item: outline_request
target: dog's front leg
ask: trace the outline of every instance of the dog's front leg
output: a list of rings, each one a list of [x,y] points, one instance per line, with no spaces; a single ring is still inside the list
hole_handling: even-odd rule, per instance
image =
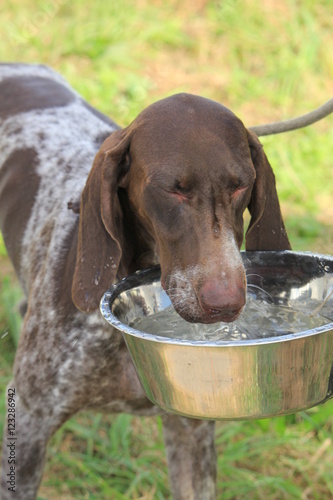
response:
[[[174,500],[214,500],[216,497],[216,455],[214,442],[215,432],[215,427],[214,422],[197,420],[184,418],[169,414],[163,415],[163,430],[167,456],[172,495]]]

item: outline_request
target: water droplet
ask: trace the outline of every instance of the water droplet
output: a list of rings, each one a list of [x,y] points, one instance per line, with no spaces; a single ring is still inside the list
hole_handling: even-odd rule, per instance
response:
[[[1,339],[5,338],[9,333],[9,329],[7,328],[3,333],[1,336]]]

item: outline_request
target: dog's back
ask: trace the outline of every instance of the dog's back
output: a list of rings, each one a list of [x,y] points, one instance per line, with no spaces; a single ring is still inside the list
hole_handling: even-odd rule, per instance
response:
[[[1,64],[0,69],[0,226],[11,259],[27,294],[40,268],[41,262],[45,266],[54,266],[53,258],[58,258],[65,252],[77,221],[77,214],[68,209],[68,202],[79,203],[81,193],[95,156],[102,142],[117,126],[110,120],[97,112],[82,100],[57,73],[46,67],[17,64]]]

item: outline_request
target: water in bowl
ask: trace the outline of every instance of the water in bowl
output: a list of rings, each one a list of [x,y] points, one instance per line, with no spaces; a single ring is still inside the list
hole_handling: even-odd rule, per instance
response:
[[[172,306],[149,316],[141,318],[133,322],[132,326],[141,331],[164,337],[175,339],[197,341],[209,341],[213,342],[220,341],[245,340],[274,337],[310,330],[328,323],[327,319],[318,314],[312,315],[313,304],[308,306],[304,303],[301,310],[294,308],[289,303],[274,303],[248,294],[246,306],[237,320],[231,323],[197,324],[188,323],[176,313]]]

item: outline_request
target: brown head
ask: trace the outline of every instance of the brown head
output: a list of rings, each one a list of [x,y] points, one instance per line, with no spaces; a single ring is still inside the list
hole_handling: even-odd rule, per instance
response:
[[[249,250],[272,250],[291,248],[283,224],[272,169],[256,136],[246,130],[241,121],[230,111],[218,103],[193,95],[179,94],[155,103],[142,112],[127,129],[113,133],[104,143],[96,158],[81,199],[80,222],[77,257],[72,291],[75,304],[80,310],[91,311],[97,308],[102,294],[115,280],[140,267],[137,260],[143,255],[157,255],[161,265],[163,286],[169,295],[175,308],[186,320],[205,323],[234,320],[243,308],[246,294],[246,278],[239,250],[243,239],[243,213],[248,207],[252,216],[245,241]],[[147,261],[146,267],[154,261]]]

